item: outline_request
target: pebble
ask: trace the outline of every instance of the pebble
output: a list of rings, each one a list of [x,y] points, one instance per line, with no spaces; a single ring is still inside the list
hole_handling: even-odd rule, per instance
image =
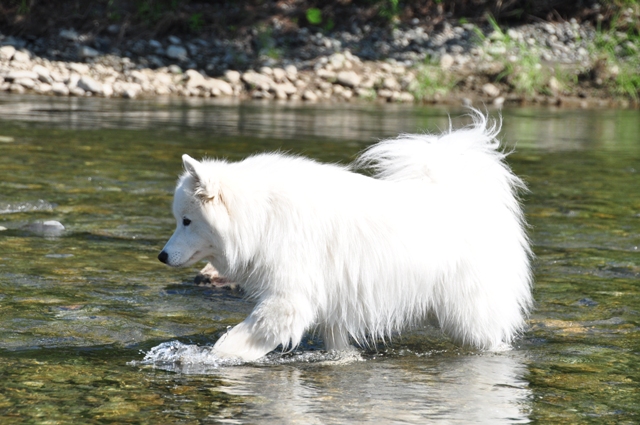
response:
[[[56,37],[34,39],[4,38],[0,50],[0,89],[18,93],[31,92],[61,96],[115,96],[129,98],[164,95],[215,97],[219,96],[269,99],[318,101],[322,99],[349,101],[355,97],[398,102],[412,102],[416,100],[411,92],[423,63],[433,57],[441,70],[489,76],[489,81],[504,70],[504,57],[518,62],[521,52],[509,46],[505,33],[494,31],[488,25],[480,29],[487,37],[481,42],[474,41],[477,28],[472,24],[457,25],[449,22],[440,30],[428,33],[418,24],[405,28],[396,27],[391,31],[367,26],[350,31],[311,34],[306,27],[290,34],[273,29],[269,43],[276,49],[280,46],[295,46],[286,58],[271,58],[254,51],[258,34],[239,39],[182,39],[172,35],[162,40],[125,40],[116,48],[109,48],[122,31],[119,25],[110,25],[102,36],[104,43],[87,45],[91,38],[72,28],[61,29]],[[563,23],[540,22],[509,28],[506,32],[507,38],[530,44],[548,62],[581,64],[592,60],[588,46],[595,36],[595,30],[587,25],[569,22]],[[490,83],[475,85],[479,95],[499,107],[506,100],[500,85]],[[561,90],[558,81],[552,78],[547,85],[554,95]],[[607,73],[615,76],[615,68]]]

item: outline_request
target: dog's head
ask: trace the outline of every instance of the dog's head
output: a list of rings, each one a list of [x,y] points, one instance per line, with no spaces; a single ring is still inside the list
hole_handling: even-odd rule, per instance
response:
[[[176,230],[157,258],[168,266],[177,267],[189,266],[201,260],[206,259],[210,261],[223,255],[224,251],[222,234],[229,223],[228,211],[224,203],[220,180],[211,168],[185,154],[182,158],[185,172],[180,178],[175,191],[173,206],[173,213],[176,220]]]

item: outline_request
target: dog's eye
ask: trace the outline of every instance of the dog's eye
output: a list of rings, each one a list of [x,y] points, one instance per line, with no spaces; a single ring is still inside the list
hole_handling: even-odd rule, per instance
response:
[[[191,220],[187,218],[183,218],[183,221],[182,222],[184,226],[189,226],[191,222]]]

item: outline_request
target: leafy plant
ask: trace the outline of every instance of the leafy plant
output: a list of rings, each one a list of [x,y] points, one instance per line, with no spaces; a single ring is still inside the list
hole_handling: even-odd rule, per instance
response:
[[[195,13],[190,16],[189,21],[189,27],[191,31],[195,32],[199,32],[203,29],[204,25],[204,21],[202,13]]]
[[[309,8],[306,12],[306,18],[309,23],[313,25],[320,25],[322,22],[322,13],[320,9],[316,8]]]

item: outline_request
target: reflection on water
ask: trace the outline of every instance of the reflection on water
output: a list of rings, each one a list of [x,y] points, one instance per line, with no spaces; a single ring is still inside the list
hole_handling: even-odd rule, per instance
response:
[[[640,379],[640,328],[637,317],[640,306],[640,203],[636,188],[640,186],[640,113],[636,111],[594,111],[528,109],[504,110],[504,139],[518,147],[508,161],[531,187],[525,201],[536,257],[535,310],[529,331],[514,350],[496,354],[469,352],[458,349],[432,330],[409,333],[378,352],[362,351],[353,356],[323,353],[311,334],[302,352],[270,355],[264,362],[229,366],[207,360],[207,347],[253,308],[236,291],[194,286],[191,282],[198,268],[175,270],[162,266],[155,257],[175,226],[169,207],[182,153],[238,159],[258,151],[281,149],[326,161],[347,162],[370,142],[402,132],[441,129],[466,122],[458,116],[465,111],[397,105],[298,105],[172,100],[148,101],[0,96],[0,376],[0,423],[370,423],[636,423],[640,413],[637,397]],[[150,349],[178,339],[183,362],[141,362]],[[51,226],[61,230],[54,234],[44,231]]]

